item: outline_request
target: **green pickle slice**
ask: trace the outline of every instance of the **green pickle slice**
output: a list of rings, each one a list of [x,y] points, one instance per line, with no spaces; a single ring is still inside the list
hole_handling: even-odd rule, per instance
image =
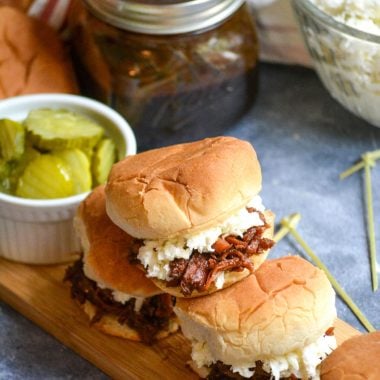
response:
[[[19,178],[16,191],[16,195],[24,198],[41,199],[50,199],[67,197],[75,194],[74,189],[74,182],[72,178],[70,170],[63,160],[60,158],[50,154],[41,154],[27,165],[23,173]]]
[[[42,108],[30,111],[25,121],[26,128],[30,135],[33,145],[40,149],[45,150],[70,149],[72,148],[87,149],[93,148],[103,135],[104,131],[102,127],[87,117],[65,109],[56,109]]]
[[[35,149],[27,145],[23,154],[19,160],[12,161],[8,161],[9,170],[7,179],[8,191],[9,193],[14,194],[16,190],[19,178],[23,173],[25,169],[31,161],[40,155],[41,153]]]
[[[111,138],[105,136],[104,128],[85,116],[66,109],[39,108],[30,111],[27,117],[22,123],[6,119],[0,119],[0,192],[6,193],[25,198],[38,199],[50,199],[66,197],[90,191],[93,187],[106,182],[110,170],[117,158],[116,146]]]
[[[0,192],[1,192],[9,194],[11,193],[11,182],[10,180],[11,166],[10,162],[0,159]]]
[[[63,160],[70,170],[74,186],[74,192],[77,194],[84,192],[90,191],[92,186],[92,179],[90,161],[85,153],[78,149],[68,149],[66,150],[53,152],[53,155]]]
[[[110,138],[105,138],[99,142],[95,149],[92,162],[92,168],[94,181],[96,185],[102,184],[106,182],[109,173],[112,166],[116,160],[116,147],[114,142]]]
[[[22,155],[24,151],[25,141],[25,130],[24,126],[20,123],[9,119],[0,119],[0,153],[2,157],[7,161],[18,159]]]

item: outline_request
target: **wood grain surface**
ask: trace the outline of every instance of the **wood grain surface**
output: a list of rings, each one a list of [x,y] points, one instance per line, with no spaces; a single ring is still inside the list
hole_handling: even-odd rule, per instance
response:
[[[197,379],[186,364],[190,356],[190,345],[180,333],[174,335],[152,346],[147,346],[137,343],[106,335],[89,326],[88,319],[70,297],[68,285],[62,282],[65,269],[65,265],[51,266],[34,266],[15,263],[0,258],[0,298],[26,317],[31,320],[106,373],[116,379]],[[339,343],[354,335],[360,334],[357,330],[341,320],[336,320],[335,333]]]

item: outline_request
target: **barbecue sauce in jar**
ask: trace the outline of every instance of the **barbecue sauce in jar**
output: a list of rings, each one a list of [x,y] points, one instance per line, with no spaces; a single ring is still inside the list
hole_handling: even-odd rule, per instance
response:
[[[140,150],[186,141],[221,134],[252,107],[257,89],[257,70],[258,48],[255,26],[245,0],[206,0],[202,2],[191,0],[81,0],[73,1],[69,14],[69,21],[72,32],[73,58],[82,93],[110,105],[124,116],[134,129]]]

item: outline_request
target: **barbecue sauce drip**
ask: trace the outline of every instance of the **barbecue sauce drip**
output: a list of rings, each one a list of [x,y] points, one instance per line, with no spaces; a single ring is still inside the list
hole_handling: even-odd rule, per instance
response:
[[[176,259],[170,262],[170,274],[171,280],[167,282],[167,286],[172,287],[180,287],[181,291],[184,296],[190,296],[194,290],[201,292],[207,291],[217,277],[220,272],[234,271],[239,272],[247,269],[252,273],[254,269],[253,264],[249,258],[253,255],[259,255],[263,253],[274,245],[274,241],[270,239],[262,237],[266,229],[270,227],[266,222],[263,214],[259,212],[264,225],[252,227],[245,232],[242,237],[231,235],[221,237],[213,244],[214,252],[201,252],[194,250],[189,259]],[[137,257],[139,249],[143,243],[141,240],[136,240],[131,252],[131,261],[134,265],[139,263]],[[252,208],[248,208],[249,213],[257,211]]]
[[[118,322],[123,325],[124,324],[137,331],[142,341],[147,344],[152,344],[158,332],[169,327],[169,319],[174,316],[173,309],[175,298],[167,294],[162,294],[146,298],[141,308],[137,313],[135,309],[136,298],[132,298],[124,304],[114,301],[111,289],[102,289],[97,286],[96,282],[89,279],[85,276],[83,269],[83,263],[81,259],[66,269],[64,280],[71,282],[71,296],[81,304],[88,301],[96,307],[96,313],[89,323],[93,324],[101,320],[107,314],[111,314],[117,317]]]

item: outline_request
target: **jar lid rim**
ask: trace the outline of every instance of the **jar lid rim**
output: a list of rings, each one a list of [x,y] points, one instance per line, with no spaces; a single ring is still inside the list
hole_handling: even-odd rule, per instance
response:
[[[92,13],[97,17],[114,26],[134,32],[139,33],[159,35],[169,35],[193,32],[211,27],[225,20],[241,7],[245,0],[192,0],[174,4],[152,4],[134,0],[84,0],[84,2]]]

